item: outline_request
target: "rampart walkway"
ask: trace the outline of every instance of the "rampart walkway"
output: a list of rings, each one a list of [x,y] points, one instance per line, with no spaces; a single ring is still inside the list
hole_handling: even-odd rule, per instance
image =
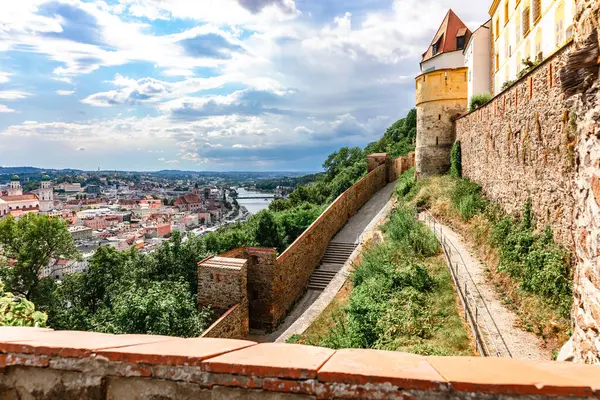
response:
[[[361,239],[364,234],[369,231],[383,218],[391,211],[391,198],[396,182],[388,184],[371,198],[347,223],[329,243],[352,243],[355,247],[354,251],[324,290],[308,290],[277,330],[269,335],[257,334],[251,334],[250,339],[260,342],[285,342],[290,336],[304,332],[329,304],[343,285],[348,275],[352,262],[362,249]]]
[[[552,353],[543,347],[542,341],[534,334],[523,330],[517,327],[517,317],[514,312],[505,306],[492,286],[485,276],[485,268],[477,259],[473,257],[459,234],[448,227],[431,218],[427,218],[428,213],[422,213],[419,218],[425,221],[434,231],[440,240],[446,244],[447,254],[452,265],[454,275],[463,296],[466,292],[473,320],[478,319],[478,329],[491,357],[509,357],[539,360],[552,360]]]

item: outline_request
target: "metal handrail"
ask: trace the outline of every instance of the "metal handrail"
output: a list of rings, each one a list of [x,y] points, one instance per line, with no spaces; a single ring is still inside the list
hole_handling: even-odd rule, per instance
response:
[[[483,356],[489,356],[494,354],[498,357],[506,356],[513,357],[490,311],[461,254],[452,241],[448,240],[442,229],[443,225],[438,222],[427,210],[424,214],[426,221],[430,224],[440,243],[447,261],[456,290],[463,305],[466,320],[468,321],[474,336],[479,353]],[[479,303],[481,303],[485,311],[488,315],[495,329],[490,328],[485,319],[480,318],[481,313]],[[461,282],[459,272],[460,264],[471,282]],[[454,263],[452,262],[453,247],[460,260]],[[494,339],[496,334],[500,339],[501,346]],[[491,342],[493,349],[491,352],[487,341]],[[482,332],[483,331],[488,340],[483,337]],[[495,335],[492,334],[493,329],[495,331]],[[503,347],[504,351],[499,348]]]

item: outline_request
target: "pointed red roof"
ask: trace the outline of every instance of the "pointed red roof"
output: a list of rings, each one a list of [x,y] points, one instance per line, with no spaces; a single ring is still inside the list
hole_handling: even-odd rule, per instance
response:
[[[450,9],[446,15],[441,25],[435,35],[430,45],[427,50],[423,55],[422,62],[426,61],[436,55],[443,53],[455,51],[462,49],[457,48],[457,37],[465,36],[464,45],[468,42],[471,32],[458,16]],[[438,44],[437,54],[434,54],[433,49],[435,44]]]

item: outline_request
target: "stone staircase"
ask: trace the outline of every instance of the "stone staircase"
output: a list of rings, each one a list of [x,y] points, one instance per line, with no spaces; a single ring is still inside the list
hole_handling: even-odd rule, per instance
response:
[[[346,262],[357,246],[353,243],[330,242],[322,259],[320,264],[311,275],[308,285],[308,290],[324,290],[337,273]]]

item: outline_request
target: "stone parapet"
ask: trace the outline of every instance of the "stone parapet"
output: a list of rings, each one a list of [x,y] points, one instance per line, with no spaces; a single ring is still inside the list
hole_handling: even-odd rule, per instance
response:
[[[202,333],[201,337],[206,338],[244,339],[248,338],[249,330],[249,320],[248,307],[241,304],[237,304],[232,307],[208,328]]]
[[[114,335],[86,332],[44,330],[34,328],[0,327],[0,398],[71,399],[216,399],[324,399],[328,398],[393,399],[419,398],[436,399],[547,399],[600,398],[600,367],[567,363],[493,358],[458,357],[427,357],[397,352],[370,350],[338,350],[291,344],[259,344],[250,341],[206,338],[189,339],[144,335]]]

